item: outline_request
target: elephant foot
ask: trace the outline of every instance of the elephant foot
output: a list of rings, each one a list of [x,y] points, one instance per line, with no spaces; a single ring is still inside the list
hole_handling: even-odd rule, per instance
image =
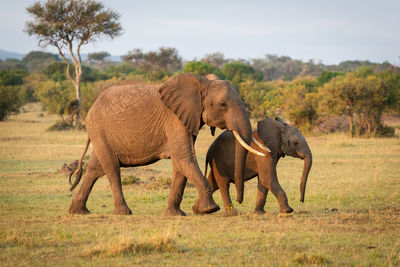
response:
[[[290,207],[286,207],[288,208],[282,209],[281,208],[280,213],[292,213],[294,210]]]
[[[257,209],[257,207],[254,211],[254,214],[259,215],[264,215],[266,213],[264,209]]]
[[[195,214],[207,214],[215,212],[219,210],[220,208],[214,201],[212,198],[210,198],[206,200],[200,200],[200,197],[196,202],[192,209]]]
[[[228,216],[236,216],[240,214],[240,212],[233,207],[233,205],[229,206],[226,206],[225,209],[225,215]]]
[[[116,207],[113,213],[115,215],[131,215],[132,213],[132,212],[129,208],[129,207],[125,205],[121,205],[117,207]]]
[[[69,213],[72,214],[79,214],[83,215],[90,214],[90,212],[85,206],[83,207],[76,207],[72,205],[71,205],[69,209]]]
[[[166,207],[168,208],[164,211],[164,215],[167,216],[186,216],[185,212],[183,211],[178,207],[177,208],[175,207]]]

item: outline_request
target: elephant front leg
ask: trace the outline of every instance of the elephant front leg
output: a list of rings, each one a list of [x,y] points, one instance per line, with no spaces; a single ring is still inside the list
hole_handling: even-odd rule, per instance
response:
[[[287,196],[285,192],[281,187],[277,179],[273,179],[271,182],[271,187],[270,189],[274,195],[277,199],[280,207],[280,213],[289,213],[293,212],[293,209],[289,206]]]
[[[268,192],[268,189],[263,186],[262,185],[259,178],[258,179],[257,191],[256,202],[255,210],[254,212],[261,215],[265,214],[265,210],[264,209]]]
[[[184,170],[188,174],[184,175],[193,183],[199,194],[199,198],[196,202],[192,209],[194,213],[199,214],[206,214],[216,212],[221,208],[213,201],[212,194],[210,186],[205,178],[201,172],[196,162],[190,162]]]
[[[289,213],[293,212],[293,209],[289,206],[288,201],[286,194],[280,185],[278,181],[277,175],[276,172],[276,162],[271,163],[273,164],[265,164],[265,166],[264,167],[258,166],[259,176],[260,181],[262,186],[266,188],[272,192],[277,199],[280,207],[280,212],[283,213]]]
[[[199,197],[192,209],[193,209],[194,213],[201,214],[212,213],[218,211],[220,208],[213,200],[210,186],[200,169],[198,165],[194,150],[193,135],[182,125],[179,121],[179,126],[172,132],[168,132],[169,146],[175,171],[188,178],[191,183],[193,183],[198,192]]]
[[[171,188],[169,194],[167,207],[164,213],[164,215],[171,216],[186,216],[185,212],[180,209],[180,205],[182,201],[184,190],[187,182],[187,178],[182,175],[174,170],[173,172],[172,179]]]
[[[197,166],[197,161],[194,160],[184,163],[183,167],[181,171],[184,175],[186,177],[193,183],[199,194],[199,198],[196,202],[192,209],[194,213],[199,214],[206,214],[216,212],[221,208],[213,201],[212,194],[210,186],[206,179],[201,172],[198,165]]]

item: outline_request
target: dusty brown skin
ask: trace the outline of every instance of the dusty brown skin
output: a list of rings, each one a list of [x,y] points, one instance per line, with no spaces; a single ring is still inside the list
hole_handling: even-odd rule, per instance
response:
[[[256,139],[270,149],[272,153],[265,153],[267,157],[262,157],[249,153],[247,157],[244,175],[244,180],[246,181],[258,175],[258,181],[255,213],[265,214],[264,208],[268,191],[271,191],[277,199],[282,213],[290,213],[294,210],[288,205],[288,200],[286,194],[279,184],[276,170],[276,166],[280,158],[286,155],[304,159],[304,165],[300,188],[300,201],[304,203],[305,188],[308,176],[312,163],[312,154],[305,139],[298,130],[279,119],[275,120],[268,118],[258,122],[257,129],[253,134]],[[212,192],[220,189],[227,215],[237,213],[233,207],[229,193],[229,187],[230,183],[235,183],[235,179],[232,171],[233,169],[235,149],[235,140],[232,133],[225,131],[213,142],[208,151],[206,161],[205,175],[207,175],[207,165],[210,164],[211,170],[208,177]],[[258,149],[258,146],[252,141],[251,146]]]
[[[211,213],[218,210],[219,206],[214,202],[209,184],[199,169],[194,149],[194,143],[200,128],[205,124],[223,129],[236,130],[248,145],[251,139],[251,126],[244,105],[235,89],[226,81],[211,81],[201,76],[190,74],[181,74],[171,78],[161,85],[151,85],[123,83],[113,86],[102,93],[91,107],[86,119],[86,128],[88,135],[87,146],[91,142],[93,147],[83,180],[78,192],[73,197],[69,212],[75,214],[83,214],[90,213],[85,204],[96,180],[106,174],[110,182],[115,207],[114,214],[132,214],[123,196],[121,184],[120,167],[132,167],[150,164],[162,159],[170,158],[173,166],[172,182],[165,214],[170,215],[185,215],[180,206],[186,183],[188,179],[194,184],[200,197],[192,208],[195,213]],[[243,176],[236,179],[243,180],[244,166],[247,152],[239,153],[236,159],[235,172]],[[81,166],[76,170],[77,176],[71,190],[78,184],[82,174]]]

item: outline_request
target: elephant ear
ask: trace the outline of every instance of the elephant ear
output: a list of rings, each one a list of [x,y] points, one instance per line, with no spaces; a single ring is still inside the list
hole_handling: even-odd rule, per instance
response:
[[[278,117],[276,117],[275,120],[281,123],[286,126],[290,125],[282,119]]]
[[[264,145],[271,149],[271,157],[277,157],[278,155],[279,148],[281,147],[281,132],[283,127],[282,124],[268,117],[267,117],[263,120],[258,122],[257,125],[257,132],[262,141],[263,141]]]
[[[161,99],[167,108],[171,110],[182,122],[193,135],[197,135],[200,128],[202,108],[202,96],[201,94],[202,90],[200,82],[201,79],[206,79],[197,75],[189,74],[180,74],[169,79],[159,87],[159,92],[161,96]]]

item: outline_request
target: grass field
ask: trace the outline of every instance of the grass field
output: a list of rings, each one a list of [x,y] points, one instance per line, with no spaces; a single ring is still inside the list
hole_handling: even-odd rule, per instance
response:
[[[206,265],[229,266],[247,265],[254,266],[333,265],[378,266],[400,266],[400,140],[395,138],[387,139],[350,139],[342,135],[336,135],[307,138],[313,153],[314,162],[307,187],[305,204],[299,202],[299,187],[303,161],[287,157],[281,160],[278,167],[278,176],[295,212],[287,216],[280,216],[278,203],[271,193],[268,197],[265,216],[257,216],[252,213],[255,204],[256,180],[246,183],[245,202],[236,206],[242,215],[225,217],[223,209],[211,215],[197,216],[192,213],[191,208],[197,198],[197,191],[192,187],[186,187],[182,208],[189,215],[185,217],[162,217],[169,188],[139,184],[127,185],[123,187],[127,202],[135,215],[129,216],[112,216],[113,205],[110,187],[107,178],[102,178],[97,182],[89,198],[88,207],[93,214],[85,216],[69,215],[68,210],[72,197],[66,175],[59,171],[62,165],[79,158],[84,148],[86,133],[77,131],[61,132],[46,132],[58,117],[41,113],[39,104],[30,104],[25,107],[25,112],[0,123],[0,266],[58,266],[83,265],[87,266],[166,265],[202,266]],[[170,176],[171,166],[167,159],[155,164],[135,169],[123,169],[123,178],[136,177],[145,182],[150,176],[162,181]],[[199,164],[203,170],[206,151],[213,139],[207,127],[201,131],[196,147]],[[216,202],[222,206],[219,190],[214,195]],[[230,193],[235,198],[234,186]]]

